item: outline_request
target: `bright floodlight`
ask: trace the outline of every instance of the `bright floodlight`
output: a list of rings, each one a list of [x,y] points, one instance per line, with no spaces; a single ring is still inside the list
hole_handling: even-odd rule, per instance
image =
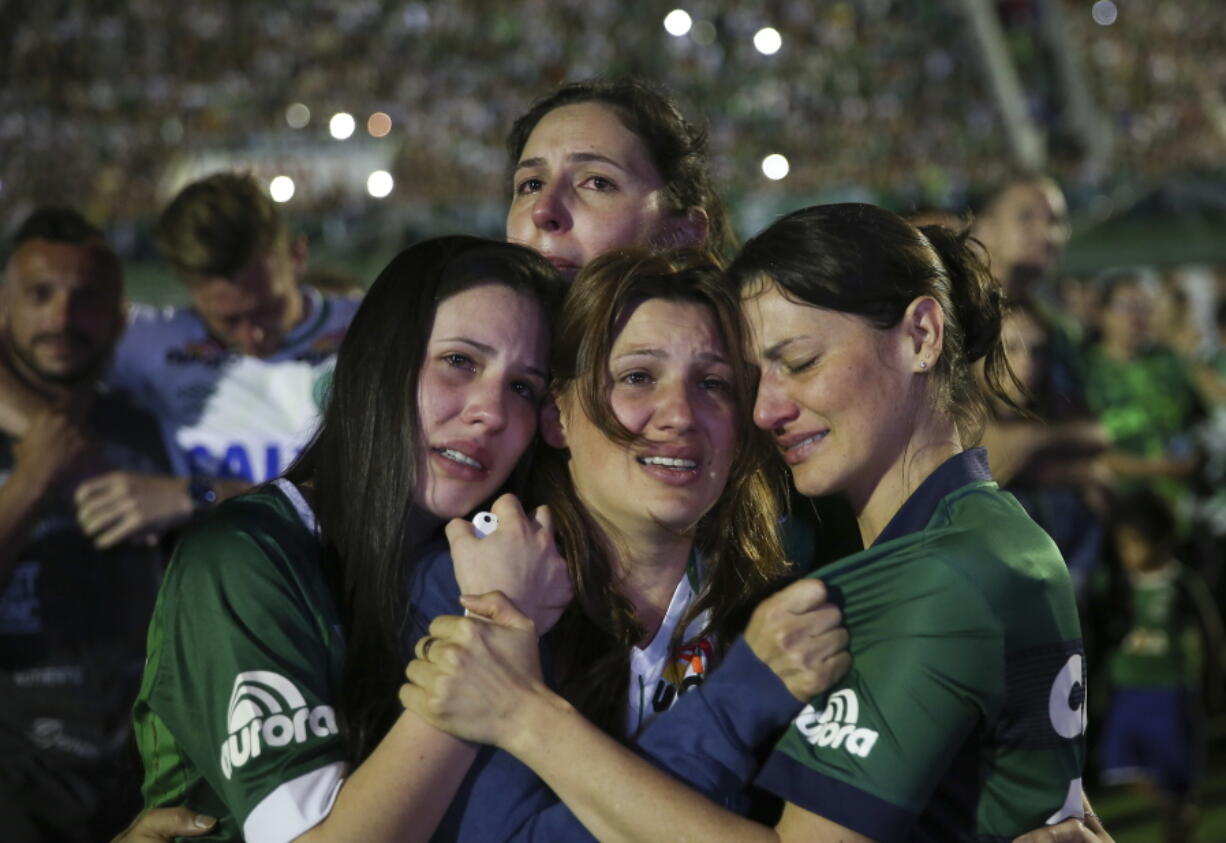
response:
[[[386,136],[391,131],[392,125],[392,121],[389,115],[384,112],[375,112],[368,117],[367,126],[367,131],[372,137],[381,138]]]
[[[351,114],[344,112],[340,112],[333,115],[329,123],[329,130],[332,137],[338,140],[344,140],[350,137],[354,133],[356,125],[355,120]]]
[[[301,129],[308,125],[311,117],[311,113],[308,107],[302,103],[294,103],[287,107],[285,114],[285,118],[288,125],[292,128],[297,129]]]
[[[1104,26],[1109,26],[1115,23],[1118,16],[1118,10],[1116,4],[1110,0],[1099,0],[1092,5],[1092,16],[1094,21],[1098,24]]]
[[[269,185],[269,192],[272,199],[280,204],[289,201],[295,193],[295,185],[292,179],[287,176],[281,175],[272,179]]]
[[[371,173],[367,180],[367,189],[369,194],[375,198],[386,198],[391,192],[394,185],[393,177],[387,171],[379,170]]]
[[[787,176],[790,168],[789,163],[786,157],[780,154],[772,154],[765,157],[762,162],[761,167],[764,174],[767,178],[777,181],[782,179]]]
[[[683,10],[679,9],[674,9],[664,18],[664,27],[669,34],[675,37],[683,36],[690,31],[692,24],[691,16]]]
[[[771,27],[766,27],[759,30],[754,36],[753,42],[755,47],[761,54],[768,55],[772,55],[777,52],[781,47],[782,41],[780,33],[775,29]]]

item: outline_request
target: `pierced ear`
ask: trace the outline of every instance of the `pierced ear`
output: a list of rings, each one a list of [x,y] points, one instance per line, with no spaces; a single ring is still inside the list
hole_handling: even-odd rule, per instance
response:
[[[921,296],[912,301],[904,315],[902,325],[907,344],[907,350],[913,357],[913,369],[917,371],[930,371],[934,369],[941,353],[943,345],[944,313],[939,303],[930,296]]]
[[[561,450],[567,448],[567,442],[564,424],[561,417],[561,412],[555,396],[551,396],[547,398],[540,411],[540,433],[543,440],[551,447]]]

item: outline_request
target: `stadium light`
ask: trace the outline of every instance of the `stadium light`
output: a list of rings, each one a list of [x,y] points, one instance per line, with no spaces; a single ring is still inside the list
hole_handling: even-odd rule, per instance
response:
[[[1115,3],[1110,0],[1099,0],[1093,4],[1091,12],[1094,21],[1101,26],[1110,26],[1116,22],[1118,15],[1118,9]]]
[[[348,113],[344,112],[340,112],[333,115],[329,123],[329,130],[332,137],[338,140],[344,140],[349,138],[354,132],[356,125],[354,118]]]
[[[764,174],[767,178],[776,181],[783,179],[788,175],[790,168],[789,162],[786,157],[780,154],[770,154],[762,160],[761,167]]]
[[[692,24],[691,16],[683,10],[679,9],[675,9],[665,16],[663,24],[667,32],[674,37],[680,37],[685,35],[690,31]]]
[[[280,175],[273,178],[269,185],[269,192],[271,197],[275,202],[282,203],[288,202],[293,196],[295,192],[295,185],[291,177]]]
[[[375,112],[368,117],[367,126],[367,131],[372,137],[381,138],[390,133],[392,126],[392,121],[389,115],[383,112]]]
[[[294,129],[302,129],[308,125],[311,117],[310,109],[304,103],[294,103],[287,107],[285,114],[285,118],[288,125]]]
[[[771,27],[766,27],[757,31],[753,39],[754,45],[758,52],[764,55],[772,55],[780,50],[782,43],[781,34],[775,29]]]
[[[378,170],[371,173],[367,180],[367,190],[370,195],[375,198],[381,199],[386,197],[391,193],[394,186],[394,180],[389,172],[382,170]]]

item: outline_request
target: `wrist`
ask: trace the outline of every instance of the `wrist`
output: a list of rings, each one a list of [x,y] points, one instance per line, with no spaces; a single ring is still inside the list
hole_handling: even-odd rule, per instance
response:
[[[186,479],[184,487],[188,515],[198,514],[213,507],[220,499],[214,480],[201,475],[192,475]]]
[[[12,490],[12,494],[19,495],[24,499],[32,501],[40,500],[52,489],[55,479],[54,475],[45,471],[30,467],[19,460],[15,465],[4,485]]]
[[[573,717],[581,717],[569,702],[542,684],[537,684],[514,707],[512,716],[507,719],[504,735],[497,743],[498,747],[511,754],[530,766],[529,757],[533,752],[542,751],[550,745],[560,726]]]

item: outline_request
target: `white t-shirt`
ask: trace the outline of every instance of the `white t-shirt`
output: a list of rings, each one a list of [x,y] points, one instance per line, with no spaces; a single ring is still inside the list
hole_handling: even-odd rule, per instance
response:
[[[629,702],[627,712],[626,735],[633,738],[659,713],[669,709],[681,694],[702,683],[709,668],[714,643],[711,638],[694,639],[709,621],[709,611],[703,612],[686,627],[682,641],[689,642],[677,652],[670,652],[674,632],[695,597],[700,583],[700,563],[694,555],[673,594],[662,624],[646,648],[632,647],[630,661]]]
[[[193,308],[156,308],[144,305],[131,305],[127,329],[116,351],[107,382],[130,393],[134,399],[158,419],[175,473],[262,482],[280,474],[306,444],[318,421],[320,400],[335,364],[336,351],[360,302],[351,298],[325,296],[311,288],[303,288],[308,317],[285,338],[281,348],[267,359],[233,353],[211,336]]]

